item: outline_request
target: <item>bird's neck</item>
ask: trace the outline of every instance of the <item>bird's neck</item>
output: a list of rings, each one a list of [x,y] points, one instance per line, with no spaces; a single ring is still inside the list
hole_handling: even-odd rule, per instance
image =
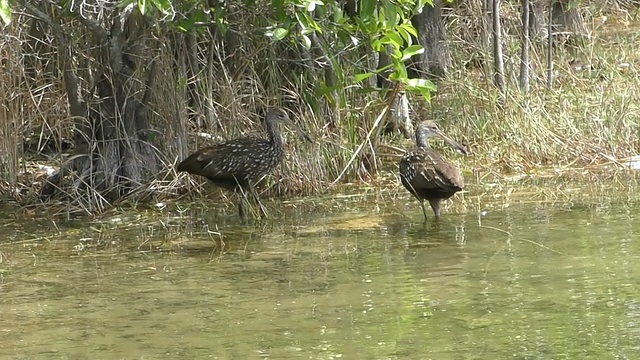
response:
[[[277,124],[271,123],[272,124],[268,124],[267,129],[268,137],[270,142],[274,147],[278,149],[282,149],[283,147],[283,140],[281,135]]]
[[[428,137],[426,136],[417,135],[416,138],[416,143],[419,148],[423,148],[427,149],[429,148]]]

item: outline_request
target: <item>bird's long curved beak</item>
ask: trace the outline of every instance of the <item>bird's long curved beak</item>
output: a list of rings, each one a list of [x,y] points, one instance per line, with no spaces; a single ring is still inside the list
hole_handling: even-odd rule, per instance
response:
[[[466,148],[459,143],[450,138],[446,135],[440,131],[439,130],[436,134],[451,146],[456,149],[458,150],[465,155],[469,154],[468,153]]]
[[[288,119],[284,121],[284,122],[295,130],[298,135],[302,138],[310,143],[314,143],[311,137],[304,131],[302,129],[300,126],[289,119]]]

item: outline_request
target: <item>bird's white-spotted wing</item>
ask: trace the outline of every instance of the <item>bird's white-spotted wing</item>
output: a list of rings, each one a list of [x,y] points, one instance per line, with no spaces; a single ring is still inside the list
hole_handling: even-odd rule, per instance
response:
[[[437,189],[448,190],[457,188],[461,190],[464,186],[463,180],[458,170],[451,164],[445,161],[439,154],[432,150],[428,149],[417,149],[406,153],[400,163],[400,172],[404,182],[412,188],[419,189]]]

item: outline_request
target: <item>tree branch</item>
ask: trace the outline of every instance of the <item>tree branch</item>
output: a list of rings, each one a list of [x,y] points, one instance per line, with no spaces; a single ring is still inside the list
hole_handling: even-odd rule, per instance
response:
[[[102,41],[107,41],[109,35],[108,31],[104,28],[96,21],[92,19],[87,18],[81,15],[81,13],[74,8],[69,9],[72,11],[76,19],[90,30],[95,35]],[[81,5],[77,3],[77,7]]]

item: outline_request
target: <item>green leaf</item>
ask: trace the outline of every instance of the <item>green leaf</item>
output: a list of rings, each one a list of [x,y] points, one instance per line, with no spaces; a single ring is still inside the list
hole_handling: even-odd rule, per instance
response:
[[[182,31],[187,32],[193,28],[195,23],[195,21],[193,18],[189,18],[189,19],[182,20],[177,23],[177,28]]]
[[[224,35],[226,34],[228,29],[228,25],[223,17],[216,17],[216,20],[217,28],[220,32],[222,36],[226,36]]]
[[[208,15],[201,9],[197,9],[190,17],[195,23],[202,22],[207,22],[208,20]],[[214,13],[216,20],[221,19],[223,19],[224,13],[224,11],[216,10]]]
[[[146,13],[147,7],[148,5],[146,0],[138,0],[138,6],[139,12],[143,15],[147,14]]]
[[[393,31],[388,31],[385,35],[385,37],[390,39],[392,44],[395,48],[400,49],[404,43],[402,38],[397,32]]]
[[[378,29],[379,25],[377,21],[366,21],[362,27],[363,27],[364,31],[370,34],[374,34],[378,32]]]
[[[432,93],[437,91],[435,84],[428,80],[424,79],[414,79],[400,78],[399,81],[405,85],[406,85],[406,89],[412,92],[416,92],[422,95],[427,102],[430,102]]]
[[[317,0],[308,0],[306,4],[306,10],[309,12],[311,12],[315,10],[317,5],[322,6],[325,4],[321,1]]]
[[[394,60],[400,60],[402,57],[402,53],[399,49],[394,47],[391,55]]]
[[[408,22],[401,25],[401,28],[409,33],[413,36],[417,38],[418,37],[418,33],[414,26],[409,22]]]
[[[284,22],[283,22],[281,27],[287,29],[291,29],[294,23],[294,19],[288,16],[284,18]]]
[[[412,10],[412,13],[417,14],[422,12],[424,6],[433,6],[433,1],[431,0],[419,0],[414,3],[414,6]]]
[[[303,29],[313,29],[319,32],[323,31],[322,30],[315,20],[307,13],[301,12],[295,12],[295,17],[299,24]]]
[[[306,6],[306,10],[309,12],[313,12],[315,9],[316,4],[313,2],[307,2]]]
[[[384,50],[384,44],[378,39],[373,39],[371,45],[374,51],[379,52],[385,51]]]
[[[394,67],[394,69],[393,73],[389,76],[391,80],[395,80],[402,81],[406,80],[408,76],[407,74],[406,65],[398,59],[392,57],[391,59],[393,63]]]
[[[372,16],[375,10],[376,6],[376,0],[360,0],[360,16],[363,21],[365,21],[369,20]]]
[[[384,28],[390,27],[387,25],[386,16],[386,15],[383,8],[379,8],[377,12],[377,19],[376,23],[379,24]]]
[[[402,10],[391,1],[384,1],[384,10],[385,16],[387,19],[387,23],[389,27],[393,27],[394,26],[398,23],[399,15],[402,11]]]
[[[392,64],[388,64],[383,67],[379,68],[374,72],[376,73],[380,73],[386,71],[386,70],[391,68],[394,65]]]
[[[272,35],[275,40],[281,40],[285,38],[288,34],[289,31],[287,29],[281,28],[276,28],[275,30],[274,28]]]
[[[418,78],[414,78],[410,79],[406,79],[401,82],[405,83],[410,89],[420,90],[419,91],[423,90],[427,90],[431,92],[435,92],[437,89],[436,85],[432,82],[430,80]]]
[[[421,95],[422,95],[426,102],[430,102],[431,98],[431,94],[432,92],[426,89],[422,88],[418,89],[418,91]]]
[[[286,1],[282,0],[271,0],[271,8],[275,9],[276,21],[281,22],[284,20],[287,15],[284,3]]]
[[[301,35],[301,37],[303,41],[303,45],[307,50],[311,49],[311,41],[309,37],[305,35]]]
[[[397,31],[403,38],[406,43],[406,44],[410,46],[412,43],[412,39],[409,33],[402,27],[397,27]]]
[[[402,51],[402,55],[401,59],[402,61],[406,60],[415,55],[424,53],[424,49],[425,48],[420,45],[411,45]]]
[[[9,4],[9,0],[0,0],[0,18],[5,24],[6,25],[10,24],[12,18],[12,14],[10,5]]]
[[[339,25],[343,25],[346,19],[346,17],[344,13],[344,10],[336,5],[337,4],[332,4],[330,12],[332,16],[333,21]]]
[[[297,11],[295,14],[296,21],[297,19],[298,24],[302,30],[306,30],[306,29],[310,28],[309,24],[306,18],[299,13]]]
[[[167,0],[152,0],[153,5],[162,13],[166,15],[174,13],[173,12],[171,2]]]
[[[367,79],[377,74],[370,72],[368,73],[366,73],[356,74],[354,78],[355,82],[357,83]]]

